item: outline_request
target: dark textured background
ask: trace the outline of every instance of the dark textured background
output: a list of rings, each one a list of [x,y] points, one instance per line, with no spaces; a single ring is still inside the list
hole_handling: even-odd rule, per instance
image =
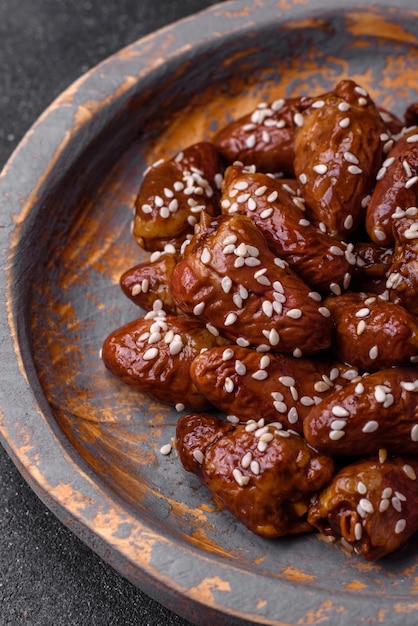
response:
[[[101,560],[50,513],[29,488],[0,446],[0,626],[30,625],[39,626],[186,626],[186,622],[140,592]],[[217,3],[205,0],[0,0],[0,169],[30,126],[55,97],[84,72],[122,47],[167,24]]]

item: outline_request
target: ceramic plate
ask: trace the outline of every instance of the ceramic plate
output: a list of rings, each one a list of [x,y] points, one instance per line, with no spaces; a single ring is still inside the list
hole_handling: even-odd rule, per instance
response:
[[[418,100],[418,13],[415,0],[351,4],[348,9],[327,0],[241,0],[218,5],[132,44],[84,75],[52,104],[26,136],[1,175],[0,188],[2,280],[1,440],[25,479],[53,512],[94,550],[140,588],[176,612],[199,625],[270,624],[412,624],[418,605],[418,553],[414,544],[382,562],[370,564],[313,535],[269,541],[254,536],[226,512],[215,508],[208,493],[195,477],[184,472],[175,453],[165,458],[158,450],[173,436],[178,413],[138,393],[110,376],[99,357],[100,344],[110,331],[139,315],[136,307],[122,295],[118,282],[121,273],[145,257],[131,237],[132,206],[145,166],[197,141],[211,138],[219,126],[251,109],[263,98],[319,93],[333,87],[340,78],[353,78],[368,90],[377,103],[402,116],[408,103]]]

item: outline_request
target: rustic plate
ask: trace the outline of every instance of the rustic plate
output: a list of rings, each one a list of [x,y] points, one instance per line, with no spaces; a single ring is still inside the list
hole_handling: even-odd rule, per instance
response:
[[[118,283],[120,273],[144,257],[130,236],[131,206],[145,165],[200,139],[209,139],[220,124],[252,108],[261,98],[319,92],[332,87],[341,77],[352,77],[368,89],[378,103],[402,115],[408,103],[418,100],[418,13],[415,0],[366,3],[335,9],[335,1],[240,0],[216,6],[133,44],[98,66],[65,91],[48,109],[27,135],[2,173],[0,188],[2,278],[1,433],[3,444],[30,485],[54,513],[101,556],[141,588],[178,613],[199,624],[314,624],[324,621],[335,624],[415,624],[418,607],[418,554],[414,544],[380,564],[368,564],[313,536],[274,541],[261,540],[212,504],[207,492],[193,476],[184,473],[175,454],[163,458],[158,449],[173,436],[177,413],[125,387],[106,372],[98,354],[103,339],[111,330],[138,315],[134,305],[122,296]]]

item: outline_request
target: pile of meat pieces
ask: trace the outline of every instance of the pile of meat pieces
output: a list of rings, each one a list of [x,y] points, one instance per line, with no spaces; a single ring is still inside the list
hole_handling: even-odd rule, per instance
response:
[[[147,168],[135,205],[134,235],[139,245],[150,253],[149,261],[128,269],[121,278],[122,291],[147,313],[109,335],[103,346],[102,356],[107,369],[126,382],[183,412],[177,425],[176,447],[184,468],[197,474],[220,503],[253,531],[267,538],[318,530],[372,561],[401,548],[418,528],[418,289],[418,104],[409,105],[403,120],[377,106],[361,86],[344,79],[331,91],[320,96],[283,99],[259,104],[254,111],[220,129],[210,142],[201,142]]]

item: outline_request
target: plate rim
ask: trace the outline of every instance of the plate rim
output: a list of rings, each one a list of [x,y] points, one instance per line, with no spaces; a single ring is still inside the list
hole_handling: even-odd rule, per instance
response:
[[[50,452],[60,458],[66,468],[75,469],[74,452],[70,443],[66,446],[51,421],[44,419],[44,413],[48,408],[42,400],[40,385],[36,395],[33,388],[37,378],[27,346],[23,350],[18,317],[23,315],[22,306],[25,294],[16,302],[10,277],[13,269],[14,252],[31,217],[31,210],[40,183],[47,179],[52,161],[58,162],[62,158],[69,143],[74,141],[82,129],[92,121],[87,109],[81,119],[76,117],[83,102],[91,101],[91,96],[97,93],[96,77],[101,76],[100,96],[97,101],[107,107],[115,95],[114,75],[106,74],[110,63],[123,63],[132,54],[145,60],[146,49],[170,35],[179,40],[173,49],[171,59],[180,58],[194,46],[206,46],[211,38],[199,33],[199,25],[208,21],[218,26],[217,35],[227,37],[232,26],[222,17],[227,11],[239,21],[241,29],[248,29],[261,22],[252,20],[257,11],[267,25],[278,4],[277,0],[252,1],[232,0],[207,8],[198,13],[168,25],[130,44],[95,66],[66,88],[46,109],[27,132],[0,173],[0,215],[10,217],[10,223],[0,230],[0,251],[2,263],[1,287],[6,295],[1,310],[0,323],[9,331],[2,340],[2,351],[14,362],[4,359],[8,366],[0,364],[2,379],[14,385],[18,398],[17,406],[11,407],[4,388],[0,390],[0,441],[27,483],[53,513],[104,560],[152,597],[187,619],[198,618],[201,610],[210,610],[221,620],[227,618],[229,624],[266,624],[277,626],[284,623],[259,614],[235,610],[216,601],[208,603],[170,579],[166,579],[149,564],[140,563],[141,577],[135,569],[139,562],[125,552],[116,527],[102,528],[99,534],[93,525],[98,513],[93,505],[86,506],[83,515],[74,503],[87,496],[92,499],[107,490],[93,480],[94,472],[80,471],[79,464],[72,484],[67,488],[36,466],[34,450],[28,447],[27,432],[20,432],[17,421],[22,411],[29,425],[42,421],[42,429],[30,440],[42,450],[46,447],[40,434],[59,446]],[[334,0],[304,0],[296,4],[286,4],[279,22],[297,18],[314,10],[333,9]],[[52,121],[62,131],[59,137],[48,132],[42,150],[42,157],[35,163],[25,166],[26,154],[38,147],[38,139]],[[161,536],[138,520],[138,530],[141,549],[161,540]],[[381,0],[373,3],[356,2],[348,11],[371,4],[377,8],[394,6],[393,0]],[[118,97],[126,98],[137,83],[123,79]],[[136,78],[138,82],[145,73],[158,69],[161,59],[151,68],[144,63]],[[130,522],[122,505],[115,497],[115,511],[119,511],[119,519]],[[395,7],[416,10],[413,0],[402,0]],[[280,585],[292,596],[292,585],[280,580]],[[187,561],[189,551],[177,556]],[[155,581],[164,588],[164,592],[155,589]],[[16,182],[19,178],[25,182],[23,187]],[[222,571],[218,561],[215,566]],[[100,124],[94,131],[100,132]]]

